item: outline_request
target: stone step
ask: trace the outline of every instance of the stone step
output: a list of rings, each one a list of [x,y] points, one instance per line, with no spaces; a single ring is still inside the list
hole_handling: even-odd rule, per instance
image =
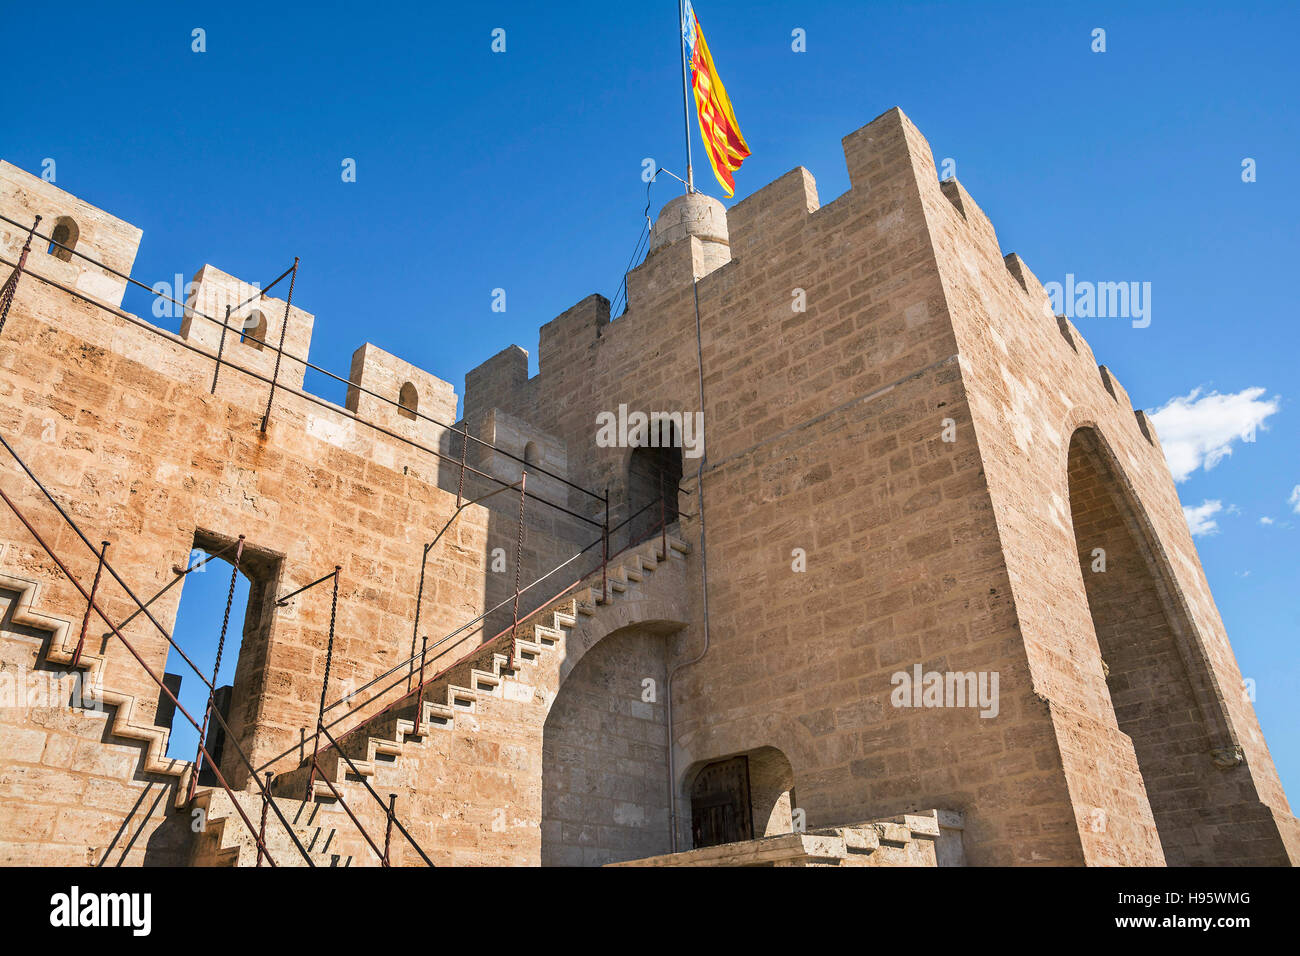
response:
[[[231,795],[220,789],[203,789],[197,793],[191,807],[205,812],[204,827],[194,847],[192,866],[255,866],[258,852],[256,838],[235,810]],[[349,866],[352,858],[336,851],[337,827],[332,813],[313,803],[276,796],[275,804],[292,828],[294,834],[313,863],[318,866]],[[277,866],[308,866],[307,862],[275,813],[268,812],[264,838],[267,852]],[[236,792],[234,798],[255,827],[260,827],[263,800],[260,794]]]
[[[407,746],[422,746],[432,734],[455,728],[458,715],[474,715],[482,698],[503,698],[506,682],[516,677],[521,667],[535,666],[545,654],[562,647],[568,629],[575,627],[580,617],[588,617],[629,591],[629,582],[637,582],[673,556],[690,553],[689,545],[669,535],[667,557],[662,553],[660,537],[650,540],[616,557],[606,569],[607,597],[602,599],[599,570],[588,575],[586,583],[517,625],[514,643],[514,669],[509,668],[510,658],[499,650],[485,646],[451,665],[424,688],[419,734],[415,734],[415,699],[401,702],[338,739],[343,752],[353,759],[354,769],[338,754],[327,750],[320,755],[322,771],[312,786],[312,802],[327,806],[336,800],[326,780],[342,791],[349,782],[372,776],[379,763],[400,761]],[[276,793],[296,795],[304,791],[311,776],[310,764],[302,765],[276,779]]]

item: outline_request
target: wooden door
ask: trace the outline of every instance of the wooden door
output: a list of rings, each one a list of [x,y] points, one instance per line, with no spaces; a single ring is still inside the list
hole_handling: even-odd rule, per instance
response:
[[[753,839],[753,833],[748,760],[746,755],[708,764],[698,775],[692,787],[692,838],[694,847],[699,848]]]

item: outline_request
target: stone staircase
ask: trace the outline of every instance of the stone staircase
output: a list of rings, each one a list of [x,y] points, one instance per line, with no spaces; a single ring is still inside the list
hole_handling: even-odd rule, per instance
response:
[[[520,621],[514,641],[513,664],[501,640],[485,644],[467,654],[428,683],[423,691],[419,734],[415,725],[416,699],[405,698],[346,733],[333,733],[352,764],[332,748],[322,748],[319,757],[322,770],[313,783],[313,800],[332,803],[334,796],[322,776],[342,792],[351,807],[354,800],[374,802],[360,787],[349,789],[362,778],[373,778],[378,767],[398,765],[408,747],[424,747],[435,735],[454,729],[459,718],[470,730],[478,730],[473,718],[480,700],[488,696],[527,705],[533,700],[532,687],[519,678],[525,668],[534,667],[559,647],[580,616],[599,615],[606,604],[615,605],[632,584],[642,581],[667,560],[690,553],[688,544],[670,534],[667,538],[668,556],[663,555],[660,536],[611,557],[607,570],[608,598],[602,598],[600,570],[593,572],[574,589]],[[273,790],[278,794],[302,798],[310,776],[310,760],[274,779]]]
[[[101,619],[93,613],[85,644],[76,669],[80,672],[83,699],[89,701],[94,695],[101,706],[112,714],[107,732],[117,740],[142,742],[144,746],[139,770],[176,778],[176,807],[183,806],[187,782],[193,766],[192,761],[168,758],[166,754],[170,730],[136,716],[137,697],[108,689],[103,682],[105,658],[90,649],[98,643],[98,636],[108,630]],[[35,610],[38,588],[37,582],[0,573],[0,589],[16,592],[11,618],[16,623],[49,633],[50,637],[44,657],[45,663],[60,669],[70,670],[79,632],[71,622]]]
[[[190,806],[191,812],[202,811],[203,826],[194,844],[190,865],[220,867],[255,866],[257,861],[256,840],[235,811],[230,794],[219,788],[199,790]],[[316,802],[277,797],[275,801],[314,864],[318,866],[351,866],[352,859],[338,838],[338,825],[348,823],[345,816]],[[278,866],[307,866],[306,862],[274,812],[268,810],[264,837],[268,853]],[[235,798],[254,825],[259,825],[262,811],[262,798],[256,793],[235,793]]]
[[[871,866],[912,867],[965,866],[963,843],[964,817],[959,811],[931,810],[922,813],[911,813],[880,820],[787,833],[605,865],[611,867],[864,867]]]

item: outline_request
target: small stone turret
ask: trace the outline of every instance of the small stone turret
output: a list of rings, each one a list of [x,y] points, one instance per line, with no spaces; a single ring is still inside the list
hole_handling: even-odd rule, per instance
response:
[[[676,197],[663,207],[651,233],[650,254],[662,247],[689,236],[694,236],[701,243],[702,261],[697,263],[697,279],[731,261],[726,209],[720,201],[702,193],[695,192]]]

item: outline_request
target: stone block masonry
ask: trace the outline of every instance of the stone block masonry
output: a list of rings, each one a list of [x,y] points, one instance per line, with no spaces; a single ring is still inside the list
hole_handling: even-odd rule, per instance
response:
[[[0,342],[0,431],[140,595],[156,595],[193,550],[245,536],[255,597],[238,652],[231,725],[256,766],[277,772],[282,799],[303,800],[329,627],[328,588],[272,600],[342,565],[328,699],[397,670],[336,712],[342,752],[327,754],[326,774],[373,835],[386,823],[360,781],[398,796],[398,815],[437,864],[826,863],[879,865],[1286,864],[1300,856],[1300,838],[1201,568],[1153,427],[1050,300],[1024,260],[1000,249],[992,224],[960,182],[939,182],[927,142],[897,108],[843,139],[851,190],[822,205],[811,173],[799,167],[729,209],[699,194],[667,204],[645,260],[628,275],[628,311],[611,320],[608,301],[591,295],[541,328],[538,375],[514,345],[467,373],[461,420],[453,386],[368,343],[355,352],[343,407],[302,390],[316,318],[295,304],[288,312],[276,407],[265,435],[259,429],[274,352],[235,334],[215,392],[211,386],[220,329],[202,318],[253,296],[254,286],[205,264],[176,335],[120,311],[122,283],[95,265],[34,250]],[[13,706],[0,711],[0,862],[248,863],[232,801],[201,793],[201,806],[225,813],[219,830],[196,838],[181,794],[190,762],[164,759],[169,720],[141,667],[96,624],[85,665],[104,681],[106,710]],[[489,443],[466,451],[467,464],[510,485],[531,467],[527,487],[565,510],[527,502],[520,576],[527,583],[600,537],[607,489],[613,523],[629,516],[646,487],[636,449],[598,444],[597,417],[621,408],[704,414],[706,457],[672,461],[670,526],[644,541],[621,539],[602,577],[599,547],[524,598],[519,630],[496,638],[501,621],[455,632],[513,591],[520,499],[509,492],[457,509],[495,487],[492,479],[460,480],[461,429]],[[8,511],[0,514],[0,675],[67,671],[85,603]],[[76,225],[75,249],[129,273],[140,230],[7,164],[0,164],[0,214],[23,224],[36,214]],[[923,671],[998,674],[996,716],[968,707],[892,707],[893,675]],[[96,562],[13,462],[0,461],[0,484],[87,583]],[[379,860],[319,784],[309,798],[341,859],[368,866]],[[231,319],[255,340],[278,341],[286,303],[268,294]],[[183,669],[161,634],[137,614],[124,630],[157,672]],[[135,605],[109,580],[100,595],[113,620],[127,620]],[[425,661],[424,687],[409,658],[421,638],[454,634]],[[3,225],[0,270],[12,268],[25,231]],[[183,586],[163,592],[150,609],[170,630]],[[228,752],[222,766],[241,790],[253,785]],[[395,839],[394,863],[419,864],[419,854]],[[1105,573],[1090,567],[1095,547],[1111,558]]]

